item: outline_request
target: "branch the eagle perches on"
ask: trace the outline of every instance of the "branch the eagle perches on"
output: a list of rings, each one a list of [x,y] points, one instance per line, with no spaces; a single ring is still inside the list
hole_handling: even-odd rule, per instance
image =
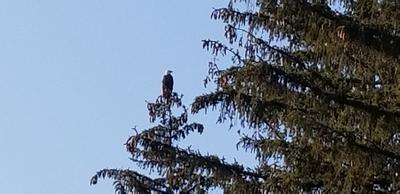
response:
[[[196,132],[201,134],[204,129],[204,125],[194,122],[188,123],[188,109],[183,105],[182,100],[183,95],[179,95],[174,92],[170,98],[166,99],[161,95],[153,102],[147,102],[147,107],[151,124],[152,123],[158,122],[159,124],[151,128],[139,131],[135,129],[135,133],[125,143],[127,150],[131,155],[131,160],[141,168],[157,172],[160,178],[152,178],[141,174],[134,170],[104,169],[96,173],[91,180],[91,184],[96,184],[99,178],[110,178],[115,180],[114,185],[117,192],[124,193],[136,192],[139,193],[149,193],[153,192],[164,193],[172,193],[176,192],[183,193],[204,192],[211,187],[216,187],[211,182],[218,177],[221,182],[226,181],[227,177],[235,176],[237,180],[246,181],[248,178],[255,179],[263,178],[263,176],[236,163],[230,164],[214,155],[203,155],[198,151],[187,148],[182,148],[175,144],[178,141],[184,139],[191,133]],[[179,110],[182,112],[177,116],[173,115]]]

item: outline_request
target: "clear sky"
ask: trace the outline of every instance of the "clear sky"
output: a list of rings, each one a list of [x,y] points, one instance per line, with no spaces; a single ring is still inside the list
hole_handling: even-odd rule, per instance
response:
[[[201,40],[209,38],[222,40],[224,25],[209,18],[212,8],[225,6],[227,1],[204,0],[200,1],[176,0],[167,1],[161,0],[24,0],[0,0],[0,193],[9,194],[107,194],[114,193],[112,181],[101,181],[95,186],[89,186],[90,177],[97,171],[103,168],[136,168],[129,160],[123,144],[132,132],[131,128],[135,126],[141,129],[153,126],[148,121],[145,100],[153,100],[160,94],[161,78],[165,69],[173,70],[176,91],[185,95],[184,99],[186,103],[190,103],[194,97],[210,89],[204,89],[202,81],[206,75],[211,54],[201,48]],[[227,131],[226,125],[216,125],[216,113],[206,114],[202,113],[192,118],[196,121],[203,122],[206,127],[204,135],[191,137],[186,143],[191,144],[204,152],[222,154],[228,158],[236,157],[239,161],[250,162],[248,155],[235,151],[236,130]]]

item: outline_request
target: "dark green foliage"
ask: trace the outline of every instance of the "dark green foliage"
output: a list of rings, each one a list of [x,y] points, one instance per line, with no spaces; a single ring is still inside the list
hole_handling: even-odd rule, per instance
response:
[[[203,47],[216,56],[232,56],[232,65],[210,63],[208,82],[215,82],[217,86],[214,92],[196,97],[191,107],[192,114],[208,108],[217,108],[220,112],[219,121],[239,122],[246,132],[242,134],[237,146],[253,153],[260,164],[254,169],[248,169],[239,164],[230,164],[215,156],[205,156],[193,150],[179,148],[173,143],[196,131],[201,133],[204,128],[199,124],[188,124],[186,107],[181,116],[175,118],[170,113],[171,104],[181,105],[177,96],[170,102],[158,102],[148,105],[152,122],[159,118],[161,124],[131,137],[127,143],[128,150],[132,155],[134,161],[144,168],[157,170],[162,178],[153,180],[128,171],[100,171],[93,180],[106,175],[116,180],[116,188],[122,188],[126,191],[150,191],[177,192],[204,192],[213,187],[220,187],[227,193],[299,193],[306,192],[319,193],[400,193],[400,0],[395,0],[254,0],[237,0],[229,3],[226,8],[215,9],[210,16],[226,23],[225,34],[228,44],[211,40],[203,40]],[[244,11],[234,7],[239,4],[245,4],[249,9]]]
[[[152,192],[165,193],[205,193],[209,188],[220,187],[228,188],[233,191],[239,190],[246,191],[257,188],[258,180],[264,176],[250,169],[246,169],[241,165],[234,163],[232,164],[225,162],[225,160],[213,155],[203,155],[197,151],[188,148],[184,149],[177,146],[175,142],[183,139],[192,132],[203,133],[203,125],[196,123],[188,123],[187,119],[188,115],[186,108],[181,104],[181,98],[175,92],[172,98],[167,100],[160,96],[155,103],[148,103],[148,107],[151,122],[160,121],[159,125],[135,134],[128,139],[126,143],[127,151],[131,153],[131,160],[136,163],[139,167],[157,172],[162,178],[153,179],[140,174],[132,170],[105,169],[98,172],[91,180],[91,184],[97,184],[98,178],[110,178],[115,180],[114,184],[117,193],[148,193]],[[178,117],[172,116],[172,108],[182,108],[182,114]],[[230,186],[231,182],[241,183],[245,183],[245,186],[236,185]]]

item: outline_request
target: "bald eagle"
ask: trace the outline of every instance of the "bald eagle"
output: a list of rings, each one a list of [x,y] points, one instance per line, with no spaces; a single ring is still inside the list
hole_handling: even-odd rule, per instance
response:
[[[169,70],[167,70],[164,75],[162,81],[162,94],[165,99],[169,99],[171,96],[173,89],[173,78],[171,74],[173,72]]]

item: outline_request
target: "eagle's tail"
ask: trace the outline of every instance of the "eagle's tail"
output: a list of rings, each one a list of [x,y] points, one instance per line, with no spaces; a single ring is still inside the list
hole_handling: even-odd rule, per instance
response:
[[[166,99],[170,99],[171,97],[172,91],[168,89],[164,88],[166,89],[163,89],[163,97]]]

